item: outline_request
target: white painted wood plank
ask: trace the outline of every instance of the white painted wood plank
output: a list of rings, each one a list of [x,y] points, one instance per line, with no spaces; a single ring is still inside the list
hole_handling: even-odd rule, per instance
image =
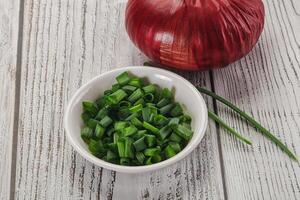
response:
[[[17,0],[5,1],[7,0],[0,0],[0,95],[0,108],[1,112],[0,117],[0,182],[0,199],[9,199],[10,191],[10,177],[12,157],[12,146],[14,115],[15,91],[16,68],[17,52],[19,9],[19,1]]]
[[[169,168],[160,171],[134,177],[105,170],[91,164],[78,155],[65,140],[63,126],[63,113],[69,99],[80,86],[96,75],[117,67],[142,64],[145,59],[133,46],[126,35],[124,25],[124,18],[125,4],[121,4],[108,0],[85,0],[81,1],[65,0],[30,0],[25,2],[24,32],[21,89],[21,99],[17,165],[16,198],[21,199],[148,199],[156,198],[183,199],[191,198],[196,199],[224,199],[217,141],[214,124],[210,124],[206,137],[194,153],[183,161]],[[195,83],[209,86],[210,81],[207,73],[184,73],[183,75]]]
[[[245,58],[233,64],[227,68],[220,70],[214,72],[214,76],[216,92],[231,100],[246,111],[250,113],[273,132],[291,148],[300,157],[300,47],[300,5],[299,1],[273,1],[264,1],[266,10],[266,23],[264,31],[259,42],[253,51]],[[247,147],[238,142],[234,138],[230,137],[223,131],[221,131],[221,141],[225,169],[226,185],[229,199],[300,199],[300,164],[292,161],[274,145],[260,134],[256,133],[254,129],[246,125],[244,121],[240,119],[219,103],[218,110],[223,118],[238,130],[250,138],[254,143],[253,147]]]

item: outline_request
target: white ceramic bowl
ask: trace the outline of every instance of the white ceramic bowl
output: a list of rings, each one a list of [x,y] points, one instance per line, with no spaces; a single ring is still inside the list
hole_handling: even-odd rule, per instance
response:
[[[188,81],[182,77],[172,72],[157,68],[141,66],[129,67],[119,68],[102,74],[94,78],[79,89],[70,100],[65,113],[64,122],[67,139],[71,145],[75,148],[76,151],[86,159],[98,166],[112,170],[125,173],[140,173],[159,169],[170,165],[182,159],[189,154],[192,150],[196,148],[199,143],[204,136],[207,125],[208,118],[207,113],[207,108],[203,98],[196,88]],[[109,163],[94,156],[89,152],[88,147],[80,137],[80,131],[83,124],[81,117],[82,109],[82,101],[87,100],[94,100],[106,90],[110,88],[116,82],[115,77],[124,71],[128,71],[134,75],[147,78],[149,82],[159,85],[160,87],[175,88],[175,100],[183,105],[187,112],[192,118],[192,130],[194,131],[194,135],[186,147],[179,153],[175,156],[159,163],[145,166],[123,166]]]

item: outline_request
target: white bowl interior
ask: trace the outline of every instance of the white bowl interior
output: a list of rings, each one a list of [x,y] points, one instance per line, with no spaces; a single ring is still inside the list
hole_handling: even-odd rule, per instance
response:
[[[207,124],[207,111],[205,103],[201,95],[193,85],[183,78],[174,73],[162,69],[140,66],[142,67],[131,67],[121,68],[108,72],[96,77],[79,89],[72,98],[67,108],[65,116],[65,127],[67,134],[67,138],[74,148],[85,158],[99,166],[120,172],[133,173],[143,172],[161,168],[171,164],[183,158],[197,146],[201,140],[205,132]],[[175,91],[175,101],[179,102],[185,108],[185,112],[192,117],[192,128],[194,134],[188,145],[178,154],[172,158],[159,163],[147,166],[141,166],[135,167],[115,165],[104,161],[90,154],[88,147],[81,138],[80,135],[81,128],[83,124],[81,117],[82,109],[82,101],[87,100],[96,100],[105,90],[110,89],[113,84],[116,83],[115,77],[124,71],[128,71],[132,74],[139,77],[143,77],[151,83],[156,84],[163,88],[166,87]]]

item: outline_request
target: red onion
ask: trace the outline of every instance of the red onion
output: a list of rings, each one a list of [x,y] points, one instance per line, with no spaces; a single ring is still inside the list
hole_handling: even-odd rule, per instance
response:
[[[249,53],[257,41],[262,31],[264,24],[264,7],[261,0],[129,0],[126,9],[126,28],[130,38],[138,48],[152,60],[167,66],[173,67],[186,70],[205,70],[225,66],[239,59]]]

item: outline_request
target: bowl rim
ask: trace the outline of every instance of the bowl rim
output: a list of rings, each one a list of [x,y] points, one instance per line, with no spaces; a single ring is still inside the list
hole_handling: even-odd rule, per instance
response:
[[[139,173],[157,170],[171,165],[181,160],[191,153],[198,145],[203,138],[208,124],[208,119],[207,108],[206,104],[202,95],[196,88],[193,84],[183,77],[171,71],[159,68],[154,67],[142,66],[128,66],[114,69],[98,75],[93,78],[81,86],[72,96],[67,105],[66,109],[64,113],[64,127],[66,135],[67,140],[78,153],[83,157],[92,163],[98,166],[103,167],[107,169],[119,172],[128,173]],[[155,70],[156,72],[162,74],[159,72],[166,73],[171,78],[176,78],[178,79],[195,93],[195,95],[197,94],[199,101],[200,99],[199,105],[204,112],[200,114],[202,118],[202,124],[200,124],[200,128],[199,132],[195,138],[193,137],[185,148],[180,152],[173,157],[165,160],[161,162],[150,165],[138,166],[124,166],[111,163],[107,162],[96,157],[87,151],[78,144],[73,138],[70,130],[70,125],[68,121],[71,109],[76,100],[80,94],[88,88],[92,87],[97,80],[112,73],[114,73],[133,70],[131,69],[148,70]]]

